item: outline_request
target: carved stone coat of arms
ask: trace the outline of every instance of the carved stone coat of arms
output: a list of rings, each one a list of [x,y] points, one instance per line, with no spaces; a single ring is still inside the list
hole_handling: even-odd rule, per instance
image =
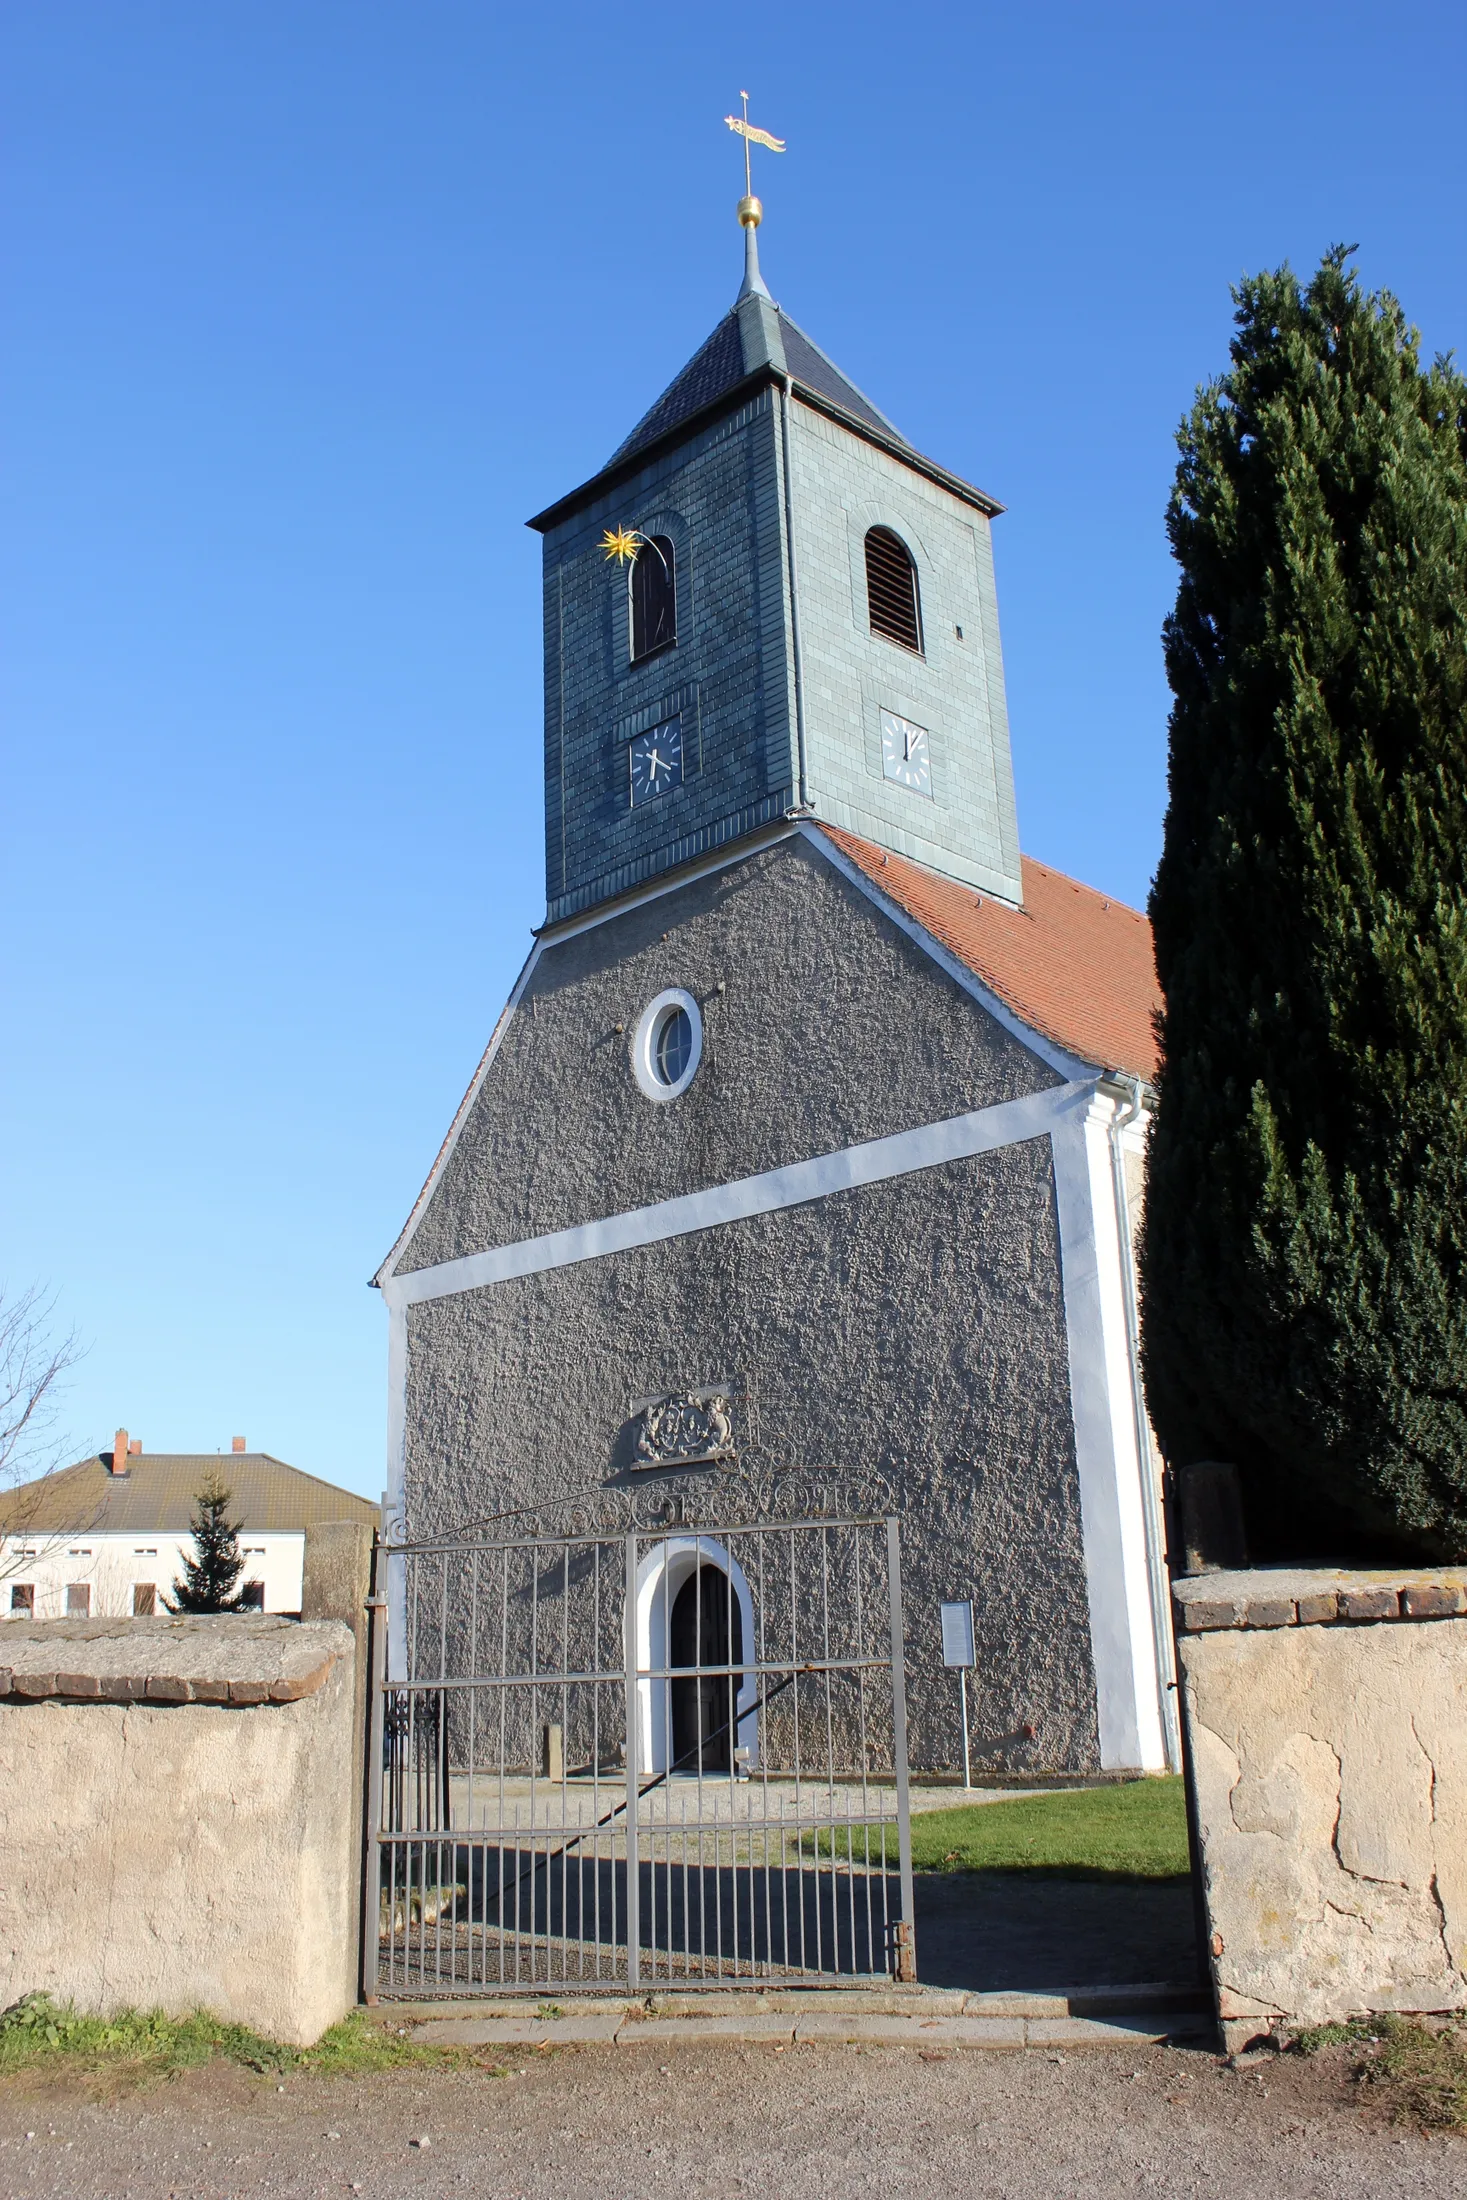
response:
[[[736,1456],[730,1399],[724,1391],[701,1389],[639,1401],[634,1410],[641,1416],[632,1463],[641,1469],[731,1460]]]

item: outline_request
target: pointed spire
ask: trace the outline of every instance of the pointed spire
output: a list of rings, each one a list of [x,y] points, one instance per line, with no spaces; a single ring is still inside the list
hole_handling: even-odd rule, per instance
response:
[[[736,303],[754,295],[772,300],[760,270],[756,233],[762,218],[762,207],[760,199],[748,193],[738,204],[738,217],[744,230],[745,244],[745,268],[743,281]]]

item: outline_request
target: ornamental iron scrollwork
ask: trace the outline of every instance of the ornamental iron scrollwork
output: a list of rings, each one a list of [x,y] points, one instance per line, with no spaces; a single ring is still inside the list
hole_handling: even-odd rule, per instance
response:
[[[776,1520],[844,1518],[855,1516],[884,1517],[904,1510],[903,1482],[880,1469],[796,1468],[772,1467],[754,1479],[743,1494],[752,1518]]]
[[[631,1530],[653,1535],[671,1528],[712,1532],[752,1526],[882,1517],[907,1510],[917,1495],[909,1467],[843,1469],[830,1465],[796,1466],[762,1463],[750,1476],[726,1475],[701,1489],[670,1487],[663,1477],[699,1463],[698,1457],[631,1458],[632,1481],[620,1487],[606,1483],[565,1490],[519,1505],[504,1504],[509,1487],[492,1493],[490,1512],[434,1530],[425,1522],[414,1523],[417,1533],[408,1536],[399,1513],[383,1538],[386,1550],[404,1552],[490,1546],[540,1538],[591,1541]],[[649,1408],[692,1401],[703,1414],[714,1400],[721,1404],[728,1431],[728,1449],[718,1456],[731,1466],[736,1458],[727,1391],[639,1401],[644,1419]]]

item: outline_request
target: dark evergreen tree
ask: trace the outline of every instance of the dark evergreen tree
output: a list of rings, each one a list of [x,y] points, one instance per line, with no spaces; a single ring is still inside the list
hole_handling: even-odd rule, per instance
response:
[[[194,1555],[185,1559],[183,1577],[174,1579],[174,1598],[164,1600],[169,1610],[176,1613],[215,1614],[235,1612],[244,1608],[236,1586],[245,1562],[238,1543],[238,1523],[226,1517],[232,1494],[216,1476],[211,1476],[197,1493],[192,1524]]]
[[[1164,642],[1171,691],[1169,810],[1151,908],[1165,1006],[1160,1106],[1152,1138],[1142,1252],[1145,1375],[1151,1412],[1168,1461],[1235,1460],[1256,1556],[1463,1555],[1467,1539],[1467,384],[1445,360],[1423,370],[1417,340],[1391,295],[1364,296],[1340,247],[1304,288],[1287,268],[1238,287],[1230,370],[1199,397],[1183,428],[1167,527],[1182,576]]]

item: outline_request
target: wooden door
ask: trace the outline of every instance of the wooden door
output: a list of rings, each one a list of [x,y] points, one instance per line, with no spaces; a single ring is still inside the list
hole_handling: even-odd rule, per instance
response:
[[[672,1772],[728,1773],[732,1769],[739,1676],[696,1670],[686,1677],[671,1680]],[[737,1598],[731,1597],[727,1575],[715,1565],[703,1562],[690,1574],[674,1598],[669,1627],[669,1666],[699,1669],[737,1664],[743,1656],[741,1612]]]

